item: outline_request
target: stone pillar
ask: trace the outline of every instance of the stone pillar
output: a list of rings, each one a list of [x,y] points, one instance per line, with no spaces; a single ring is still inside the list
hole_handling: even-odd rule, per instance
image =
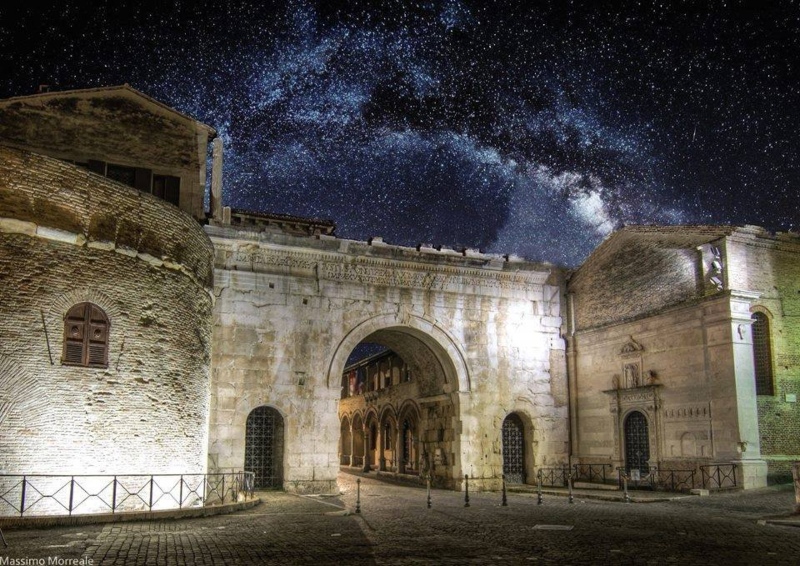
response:
[[[379,471],[386,471],[386,462],[384,450],[385,437],[385,430],[383,426],[378,426],[378,436],[376,444],[377,449],[379,454],[378,461],[378,467]]]
[[[354,444],[355,446],[354,438],[355,430],[351,423],[350,430],[350,452],[348,465],[352,467],[354,464],[353,460],[354,458]]]
[[[405,447],[402,441],[402,429],[400,424],[398,424],[395,437],[395,445],[394,449],[395,459],[395,467],[394,472],[400,473],[404,471],[404,465],[403,460]]]
[[[795,505],[794,514],[800,514],[800,461],[794,461],[792,470],[794,483],[795,493]]]
[[[223,159],[223,140],[218,137],[213,140],[212,161],[211,187],[210,206],[212,217],[216,222],[222,222],[222,181]]]
[[[370,472],[370,464],[368,460],[369,447],[370,443],[370,434],[369,427],[365,426],[363,430],[363,436],[364,440],[363,445],[363,472]]]
[[[721,296],[719,300],[707,302],[704,307],[705,334],[714,444],[715,463],[732,463],[737,465],[737,484],[744,489],[766,487],[767,463],[761,458],[756,397],[750,310],[750,303],[758,295],[741,291],[731,291],[729,296]]]

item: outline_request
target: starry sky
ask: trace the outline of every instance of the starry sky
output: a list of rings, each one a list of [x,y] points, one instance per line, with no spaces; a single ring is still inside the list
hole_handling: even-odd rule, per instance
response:
[[[576,267],[612,230],[627,224],[757,224],[774,231],[800,230],[800,10],[798,2],[681,1],[580,3],[569,1],[386,0],[382,2],[349,1],[77,2],[66,0],[46,8],[25,2],[6,2],[0,9],[0,97],[32,94],[40,84],[82,88],[128,84],[217,129],[225,143],[224,200],[232,207],[334,220],[338,236],[363,240],[376,235],[393,244],[468,247]]]

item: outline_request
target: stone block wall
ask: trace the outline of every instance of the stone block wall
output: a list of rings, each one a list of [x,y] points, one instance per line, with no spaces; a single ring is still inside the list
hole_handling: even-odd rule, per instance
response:
[[[425,251],[328,238],[295,238],[280,234],[208,227],[216,249],[216,294],[209,468],[240,467],[244,457],[245,417],[256,407],[267,404],[279,410],[286,422],[285,488],[324,491],[336,489],[340,424],[337,417],[342,371],[352,348],[375,333],[393,341],[392,349],[407,361],[419,347],[431,352],[414,361],[422,367],[434,360],[439,365],[417,377],[423,405],[452,407],[430,417],[441,419],[450,445],[453,475],[460,478],[466,473],[489,486],[497,483],[502,470],[500,435],[503,418],[517,410],[533,424],[530,446],[538,464],[565,461],[567,452],[566,384],[552,382],[550,363],[561,352],[560,272],[547,266],[508,262],[490,256],[466,257],[451,251]],[[426,376],[436,374],[436,381],[426,381]]]
[[[733,342],[737,340],[731,327],[731,307],[727,298],[722,296],[696,305],[677,308],[645,319],[579,333],[574,338],[570,354],[575,357],[572,407],[576,420],[574,455],[583,463],[610,463],[617,467],[624,464],[624,419],[634,409],[645,415],[648,425],[651,464],[664,469],[686,469],[716,461],[728,462],[758,455],[758,441],[743,449],[740,442],[752,439],[747,423],[740,420],[753,396],[736,391],[736,361],[733,352]],[[628,364],[634,364],[645,379],[635,386],[625,382],[624,373]]]
[[[208,239],[194,220],[172,206],[57,160],[0,147],[0,281],[5,291],[0,306],[0,468],[4,473],[105,474],[204,472],[206,465],[212,297],[210,291],[212,250]],[[102,369],[61,365],[65,314],[74,304],[88,301],[103,309],[109,320],[108,366]]]

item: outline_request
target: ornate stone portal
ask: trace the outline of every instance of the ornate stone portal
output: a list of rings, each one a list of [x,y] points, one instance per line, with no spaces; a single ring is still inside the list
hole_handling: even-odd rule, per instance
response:
[[[643,346],[632,337],[621,347],[618,354],[622,373],[612,376],[612,389],[603,392],[608,394],[613,422],[614,438],[614,453],[616,466],[645,471],[660,460],[660,438],[662,430],[659,391],[661,385],[656,382],[655,372],[643,370]],[[636,442],[641,444],[641,449],[633,450],[632,445]],[[634,454],[647,455],[637,459]]]

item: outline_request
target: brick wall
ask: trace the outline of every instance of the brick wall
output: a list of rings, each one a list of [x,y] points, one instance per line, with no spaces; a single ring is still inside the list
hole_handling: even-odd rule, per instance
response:
[[[0,283],[4,290],[0,308],[0,470],[7,473],[155,473],[204,471],[206,463],[212,300],[207,287],[211,280],[211,244],[191,217],[160,201],[58,161],[24,152],[0,148]],[[110,320],[108,368],[96,369],[61,365],[64,316],[70,307],[86,300],[102,308]]]
[[[664,248],[657,242],[643,239],[623,243],[582,273],[582,278],[569,288],[575,295],[575,319],[577,329],[590,328],[632,319],[696,297],[698,285],[697,267],[698,263],[697,253],[694,249]]]
[[[203,285],[210,287],[214,271],[208,260],[212,253],[212,244],[193,218],[159,199],[62,161],[37,154],[0,145],[0,217],[10,218],[80,235],[90,243],[112,246],[117,249],[145,255],[186,269]]]

